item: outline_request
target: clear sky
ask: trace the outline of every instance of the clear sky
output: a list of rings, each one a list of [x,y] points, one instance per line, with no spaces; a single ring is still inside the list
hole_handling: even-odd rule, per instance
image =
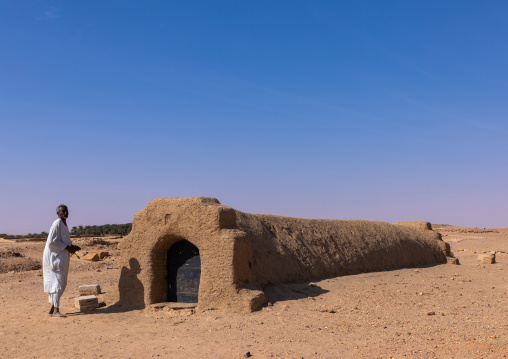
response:
[[[160,1],[0,1],[0,233],[19,234],[49,230],[58,203],[69,204],[71,226],[129,222],[153,197],[212,196],[224,204],[245,212],[314,218],[362,219],[387,221],[418,220],[474,227],[507,227],[508,179],[508,2],[504,1]]]

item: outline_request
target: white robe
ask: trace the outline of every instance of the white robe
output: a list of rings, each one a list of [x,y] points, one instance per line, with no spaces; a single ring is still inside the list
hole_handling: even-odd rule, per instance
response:
[[[66,287],[70,261],[70,253],[65,248],[68,246],[72,245],[68,228],[59,217],[58,219],[54,221],[50,229],[43,255],[43,264],[44,292],[49,293],[63,293]]]

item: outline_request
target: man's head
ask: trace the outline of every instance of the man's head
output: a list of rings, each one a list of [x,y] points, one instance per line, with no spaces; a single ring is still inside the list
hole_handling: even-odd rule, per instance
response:
[[[67,219],[69,215],[69,212],[67,206],[63,204],[60,204],[56,209],[58,217],[62,219]]]

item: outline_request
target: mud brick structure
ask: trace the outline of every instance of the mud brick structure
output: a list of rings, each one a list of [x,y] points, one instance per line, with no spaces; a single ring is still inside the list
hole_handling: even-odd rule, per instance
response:
[[[121,274],[119,282],[119,301],[137,308],[143,308],[159,302],[197,302],[197,311],[211,308],[236,312],[249,312],[257,309],[267,301],[262,288],[284,282],[300,282],[364,272],[377,271],[435,263],[446,263],[450,248],[431,227],[429,222],[400,222],[393,224],[377,221],[292,218],[272,215],[259,215],[244,213],[223,205],[215,198],[193,197],[189,198],[161,198],[150,201],[146,207],[134,215],[132,232],[121,242]]]

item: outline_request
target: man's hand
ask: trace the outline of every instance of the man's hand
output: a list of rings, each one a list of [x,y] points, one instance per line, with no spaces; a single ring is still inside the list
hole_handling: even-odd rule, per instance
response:
[[[67,246],[66,249],[68,251],[72,254],[73,254],[77,251],[81,250],[81,247],[74,245],[70,245],[72,246]]]

